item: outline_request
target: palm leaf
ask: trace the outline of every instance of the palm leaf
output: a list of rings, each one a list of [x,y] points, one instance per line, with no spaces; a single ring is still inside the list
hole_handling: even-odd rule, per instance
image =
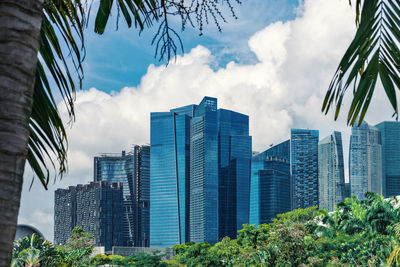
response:
[[[32,112],[29,122],[30,135],[28,143],[29,149],[27,159],[34,173],[46,189],[49,182],[50,172],[49,163],[62,176],[67,170],[66,158],[67,148],[67,140],[64,125],[57,108],[57,104],[53,95],[48,77],[52,79],[65,103],[70,117],[74,119],[74,109],[73,105],[76,86],[74,81],[77,77],[80,82],[83,78],[82,60],[84,56],[83,37],[83,32],[85,13],[79,0],[69,0],[59,1],[47,0],[44,5],[43,16],[40,35],[40,44],[34,89]],[[61,47],[58,35],[62,38],[64,46],[69,56],[69,60],[64,56],[65,52]],[[73,75],[69,68],[71,62],[74,70]]]
[[[331,106],[335,106],[335,120],[338,118],[345,93],[349,87],[353,87],[353,99],[350,106],[346,122],[350,125],[354,125],[359,117],[358,124],[361,125],[372,99],[377,80],[380,80],[389,101],[394,111],[394,116],[398,117],[398,106],[396,96],[396,89],[400,89],[400,79],[399,75],[400,59],[400,51],[398,47],[400,39],[400,6],[399,1],[387,0],[374,0],[366,1],[356,0],[356,24],[358,24],[358,28],[354,38],[344,55],[336,71],[330,84],[323,103],[322,111],[327,114]]]

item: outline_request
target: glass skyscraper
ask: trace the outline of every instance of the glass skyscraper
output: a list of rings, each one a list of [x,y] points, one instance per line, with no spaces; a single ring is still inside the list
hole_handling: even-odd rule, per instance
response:
[[[189,241],[189,188],[190,166],[190,125],[191,119],[194,115],[195,105],[190,105],[181,108],[173,109],[169,112],[155,112],[151,113],[150,144],[150,204],[150,246],[155,247],[168,247]]]
[[[382,148],[382,161],[383,195],[386,197],[396,196],[400,195],[400,123],[392,121],[386,121],[375,125],[380,130],[381,134]]]
[[[219,208],[218,212],[219,216],[219,239],[228,236],[234,239],[237,235],[237,231],[243,228],[242,225],[249,222],[250,175],[250,172],[252,139],[249,135],[249,116],[224,109],[218,109],[218,152],[219,158],[218,162],[219,176]]]
[[[244,223],[248,222],[248,207],[251,148],[251,138],[248,134],[248,116],[228,110],[217,110],[217,98],[204,97],[199,105],[191,105],[173,109],[168,112],[151,112],[151,197],[150,242],[153,247],[163,247],[191,241],[216,243],[222,237],[227,235],[235,237],[237,229]]]
[[[250,212],[249,223],[257,225],[265,223],[270,223],[277,214],[284,213],[290,211],[291,206],[290,195],[290,141],[287,140],[261,153],[254,155],[251,162],[251,180],[250,203]]]
[[[318,130],[291,129],[291,158],[290,162],[291,166],[291,189],[292,209],[305,208],[316,205],[318,205],[318,146],[319,134]]]
[[[197,242],[205,242],[214,243],[218,242],[218,188],[219,184],[218,173],[218,147],[217,98],[205,97],[196,109],[194,116],[191,121],[190,152],[190,241]]]
[[[360,199],[365,199],[365,192],[373,192],[382,194],[382,152],[380,131],[376,127],[370,126],[364,121],[359,127],[356,126],[352,127],[352,133],[350,138],[349,159],[349,168],[350,180],[351,194]]]
[[[94,181],[105,181],[111,183],[119,182],[123,184],[123,219],[122,230],[124,241],[123,246],[149,246],[149,206],[150,190],[149,186],[150,181],[149,168],[149,150],[148,146],[134,146],[133,150],[127,154],[124,150],[121,154],[103,154],[94,158]]]
[[[345,195],[344,163],[343,156],[343,149],[341,133],[335,131],[333,134],[321,140],[318,145],[318,159],[319,187],[319,209],[326,209],[329,211],[334,211],[334,205],[340,202],[344,201]]]

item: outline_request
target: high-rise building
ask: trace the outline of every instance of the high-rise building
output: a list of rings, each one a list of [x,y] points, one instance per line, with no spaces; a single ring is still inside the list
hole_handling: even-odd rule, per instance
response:
[[[290,211],[291,206],[290,195],[290,140],[286,141],[274,146],[263,152],[255,155],[252,157],[251,166],[251,180],[250,203],[250,212],[249,223],[257,225],[265,223],[270,223],[276,215]]]
[[[197,242],[205,242],[214,243],[218,242],[219,233],[218,222],[218,189],[219,185],[218,156],[218,135],[217,98],[205,97],[195,110],[195,114],[191,121],[190,150],[190,241]]]
[[[343,149],[341,133],[335,131],[333,134],[321,140],[318,145],[318,161],[319,185],[318,183],[319,191],[319,209],[326,209],[329,211],[334,211],[334,205],[344,200],[345,196],[344,162],[343,157]]]
[[[94,158],[94,181],[104,181],[112,183],[119,182],[123,184],[123,222],[122,226],[123,246],[149,246],[149,226],[145,224],[149,222],[149,203],[150,193],[149,182],[150,178],[149,171],[149,150],[148,146],[134,146],[133,150],[127,154],[124,150],[121,154],[103,154]]]
[[[392,121],[385,121],[374,126],[379,129],[381,133],[382,149],[382,172],[383,186],[382,190],[385,197],[397,196],[400,195],[400,123]]]
[[[349,159],[349,174],[350,178],[351,194],[360,199],[365,199],[365,192],[373,192],[382,194],[382,152],[380,131],[376,127],[370,126],[364,121],[359,127],[357,126],[352,127],[352,133],[350,138]]]
[[[218,221],[219,225],[219,241],[226,236],[235,239],[237,235],[237,231],[243,228],[242,225],[249,222],[250,179],[250,172],[252,139],[249,135],[249,116],[224,109],[218,109],[218,153],[219,157],[218,164],[219,174],[218,211],[219,217]]]
[[[217,110],[217,98],[205,97],[199,105],[190,105],[164,112],[151,112],[151,217],[150,224],[151,246],[158,247],[169,246],[190,241],[199,242],[207,241],[211,243],[218,242],[219,238],[226,235],[235,236],[238,228],[248,221],[248,202],[251,152],[251,138],[248,134],[248,116],[227,110]]]
[[[346,182],[345,185],[345,198],[351,198],[351,187],[349,182]]]
[[[195,105],[191,105],[174,109],[169,112],[155,112],[151,113],[150,144],[151,142],[150,157],[150,232],[150,246],[157,247],[169,247],[178,244],[184,243],[189,241],[189,188],[190,166],[190,121],[194,113]]]
[[[67,189],[57,189],[55,192],[54,218],[54,244],[58,245],[65,244],[70,237],[73,229],[76,225],[76,188],[73,186],[71,186]]]
[[[140,146],[136,145],[133,152],[135,160],[134,187],[134,200],[135,214],[134,212],[135,224],[134,243],[136,247],[150,247],[150,146]]]
[[[92,182],[90,184],[82,185],[72,186],[67,189],[59,189],[55,191],[55,224],[54,228],[55,234],[55,244],[65,244],[70,236],[73,228],[76,226],[81,226],[86,231],[94,235],[94,242],[96,246],[104,246],[106,251],[111,251],[112,246],[119,246],[123,245],[123,236],[121,230],[122,226],[123,208],[123,201],[122,203],[123,194],[122,183]],[[68,213],[61,213],[68,210]]]
[[[318,130],[292,129],[291,132],[291,158],[290,162],[291,166],[291,189],[292,209],[305,208],[316,205],[318,205],[318,146],[319,134]]]

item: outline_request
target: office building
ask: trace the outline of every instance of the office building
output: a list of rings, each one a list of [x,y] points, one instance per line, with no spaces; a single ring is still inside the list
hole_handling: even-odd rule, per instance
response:
[[[120,154],[115,154],[109,153],[94,157],[94,181],[105,181],[111,183],[119,182],[123,184],[123,210],[122,227],[121,231],[123,236],[123,246],[149,246],[149,212],[150,186],[149,182],[150,178],[149,171],[149,146],[134,146],[132,150],[128,154],[124,151]]]
[[[254,155],[251,162],[251,180],[250,203],[250,212],[249,223],[257,225],[265,223],[270,223],[276,215],[290,211],[291,206],[290,195],[290,141],[287,140],[261,153]]]
[[[351,194],[360,199],[365,199],[365,192],[372,192],[382,194],[382,152],[380,131],[376,127],[370,126],[364,121],[359,127],[357,126],[352,127],[352,133],[350,138],[349,159],[349,174],[351,190]]]
[[[151,113],[150,139],[151,146],[150,153],[150,231],[150,247],[170,247],[177,244],[185,243],[189,241],[189,190],[190,165],[190,121],[193,116],[195,105],[191,105],[180,108],[173,109],[168,112],[155,112]]]
[[[104,246],[106,251],[111,251],[112,246],[122,246],[124,239],[121,230],[122,226],[123,210],[123,194],[122,183],[92,182],[90,184],[82,185],[72,186],[67,189],[59,189],[55,191],[55,224],[54,228],[55,238],[55,243],[65,245],[71,234],[72,230],[75,226],[80,226],[86,231],[94,235],[94,246]],[[69,211],[69,214],[62,214],[63,211]]]
[[[135,221],[134,243],[136,247],[150,247],[150,146],[140,146],[136,145],[133,152],[135,161],[134,166],[135,166],[134,179],[134,203],[135,211],[134,215]]]
[[[351,198],[351,189],[350,184],[351,183],[347,182],[345,184],[345,198]]]
[[[382,149],[382,178],[383,186],[382,190],[385,197],[397,196],[400,195],[400,123],[392,121],[385,121],[374,126],[379,129],[381,133]]]
[[[217,110],[217,98],[205,97],[199,105],[190,105],[164,112],[151,112],[151,165],[150,170],[151,182],[151,203],[150,236],[151,246],[158,247],[170,246],[190,241],[214,243],[226,235],[235,237],[242,224],[248,222],[248,205],[251,150],[251,138],[248,134],[248,116],[228,110]]]
[[[235,239],[237,235],[237,231],[243,228],[242,224],[247,224],[249,220],[250,180],[250,171],[252,151],[251,152],[252,143],[252,139],[249,135],[249,116],[232,111],[223,109],[218,109],[218,153],[219,157],[218,164],[219,174],[218,211],[219,217],[218,221],[219,227],[219,241],[226,236]]]
[[[318,169],[319,177],[318,175],[319,183],[318,185],[319,189],[319,208],[330,211],[334,211],[334,205],[344,200],[345,196],[345,187],[344,168],[343,151],[342,138],[341,133],[335,131],[333,134],[321,140],[318,145]]]
[[[292,129],[291,132],[291,158],[290,162],[291,166],[291,189],[292,209],[305,208],[318,205],[318,146],[319,134],[318,130]]]

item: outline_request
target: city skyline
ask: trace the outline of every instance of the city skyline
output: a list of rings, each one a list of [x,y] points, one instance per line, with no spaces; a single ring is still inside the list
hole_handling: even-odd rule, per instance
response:
[[[309,0],[298,10],[291,9],[292,15],[273,19],[263,24],[257,23],[257,27],[247,27],[253,24],[252,18],[246,19],[246,12],[257,8],[264,14],[269,3],[261,1],[250,3],[237,21],[242,28],[248,29],[245,36],[231,34],[231,30],[238,26],[236,22],[227,24],[222,34],[216,34],[218,39],[228,35],[233,40],[243,38],[241,43],[249,52],[254,61],[244,61],[242,56],[236,54],[224,61],[219,60],[222,54],[206,43],[199,43],[203,45],[191,51],[198,43],[185,48],[185,55],[178,57],[177,62],[171,62],[168,67],[145,65],[141,72],[146,74],[139,77],[140,83],[133,82],[134,87],[117,90],[125,86],[133,86],[128,81],[117,87],[109,86],[110,81],[84,86],[85,90],[77,93],[76,112],[77,116],[72,128],[67,128],[69,139],[69,173],[62,180],[50,185],[49,192],[44,191],[38,182],[34,182],[32,190],[28,191],[32,174],[26,170],[19,223],[31,223],[43,231],[51,239],[52,219],[52,197],[55,188],[80,183],[85,183],[91,180],[91,157],[102,152],[117,152],[135,143],[143,144],[148,143],[149,111],[163,111],[172,106],[181,106],[187,103],[199,102],[204,94],[220,98],[220,105],[229,109],[250,115],[250,133],[254,139],[253,145],[255,150],[263,151],[272,143],[276,144],[289,137],[289,128],[301,128],[320,129],[320,135],[325,136],[335,129],[343,133],[344,149],[348,148],[348,137],[349,129],[346,125],[346,113],[341,114],[337,122],[333,122],[333,114],[324,117],[320,112],[324,94],[338,62],[355,30],[353,13],[346,2]],[[378,88],[366,118],[373,125],[384,120],[390,119],[392,114],[385,98],[380,97],[384,92]],[[131,60],[127,63],[121,62],[119,66],[129,69],[136,67],[131,64],[135,60]],[[102,79],[110,79],[104,73],[97,73]],[[285,9],[279,1],[277,10]],[[307,34],[313,32],[321,32],[318,36]],[[92,61],[86,61],[89,67],[96,63]],[[114,88],[115,92],[111,94],[106,88]],[[234,63],[226,65],[233,57]],[[345,163],[349,152],[345,151]],[[108,34],[111,39],[118,35]],[[60,110],[63,117],[66,111]],[[89,90],[91,86],[98,88]],[[89,76],[94,73],[92,69]]]

